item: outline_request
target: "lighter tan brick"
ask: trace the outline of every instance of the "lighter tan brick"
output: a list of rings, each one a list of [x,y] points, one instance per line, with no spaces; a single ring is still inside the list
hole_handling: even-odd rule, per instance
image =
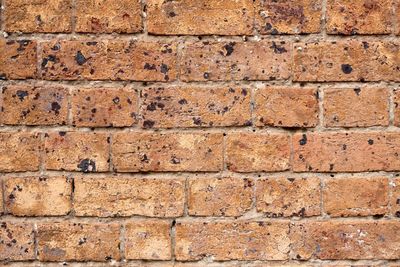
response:
[[[120,172],[173,171],[218,171],[222,169],[222,163],[223,159],[222,152],[222,142],[223,138],[222,134],[216,133],[146,133],[132,132],[130,133],[118,133],[113,135],[112,153],[114,169]]]
[[[34,242],[34,234],[33,225],[28,223],[14,222],[8,222],[4,220],[0,222],[0,260],[20,261],[25,260],[31,260],[35,259]]]
[[[103,178],[79,177],[75,179],[74,209],[77,216],[97,216],[101,217],[118,216],[127,216],[138,215],[154,217],[176,217],[183,215],[184,203],[184,192],[185,184],[184,180],[180,178],[170,179],[162,178],[158,179],[150,178],[125,178],[121,177]]]
[[[191,87],[187,88],[179,87],[175,87],[163,88],[159,87],[147,88],[142,91],[141,115],[143,127],[147,128],[149,120],[155,124],[151,127],[160,128],[189,127],[207,127],[230,126],[239,126],[251,124],[250,99],[250,90],[247,88],[233,87],[206,88],[200,87]]]
[[[399,89],[395,89],[393,93],[394,111],[394,125],[398,127],[400,126],[400,91]]]
[[[396,177],[391,182],[391,191],[390,202],[391,214],[396,217],[399,218],[400,218],[400,178]]]

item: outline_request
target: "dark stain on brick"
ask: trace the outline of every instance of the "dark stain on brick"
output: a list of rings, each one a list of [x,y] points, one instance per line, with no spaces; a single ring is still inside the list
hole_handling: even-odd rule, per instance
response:
[[[28,92],[23,90],[18,90],[16,93],[16,94],[21,102],[28,96]]]
[[[96,166],[95,161],[94,161],[90,159],[86,158],[86,159],[81,160],[79,164],[77,166],[81,171],[86,173],[89,172],[95,172],[96,170]]]
[[[51,110],[55,112],[56,115],[58,115],[61,108],[60,104],[57,102],[52,102],[51,105]]]
[[[150,128],[152,128],[155,124],[155,122],[150,120],[145,120],[143,123],[143,127],[147,129]]]
[[[225,45],[224,44],[224,48],[226,51],[226,56],[230,56],[234,51],[234,47],[236,44],[235,42],[231,42],[229,43]]]
[[[273,41],[272,44],[273,45],[269,48],[272,48],[274,51],[274,53],[279,54],[285,53],[288,51],[282,46],[280,46],[276,44],[277,43]]]
[[[299,144],[303,146],[304,145],[307,143],[307,138],[306,134],[303,134],[302,137],[302,139],[300,139]]]
[[[343,72],[343,73],[348,74],[350,74],[353,70],[352,66],[349,64],[343,64],[342,63],[341,68]]]
[[[78,65],[82,65],[87,62],[87,60],[85,56],[83,55],[81,51],[77,51],[77,55],[76,53],[75,59]]]
[[[373,145],[374,144],[374,140],[370,139],[369,138],[368,143],[369,145]]]

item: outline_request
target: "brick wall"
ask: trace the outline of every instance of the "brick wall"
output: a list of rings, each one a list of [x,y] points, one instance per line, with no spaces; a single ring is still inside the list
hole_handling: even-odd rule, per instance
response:
[[[16,266],[47,266],[54,262],[73,262],[77,265],[106,266],[110,264],[136,266],[264,266],[274,265],[335,266],[368,265],[400,266],[400,105],[400,0],[119,0],[1,0],[0,80],[0,183],[0,263]]]

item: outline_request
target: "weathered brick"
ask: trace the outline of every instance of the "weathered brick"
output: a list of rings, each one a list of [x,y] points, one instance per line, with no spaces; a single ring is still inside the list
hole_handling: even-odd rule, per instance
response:
[[[40,151],[42,148],[42,143],[40,140],[40,134],[36,133],[12,132],[4,132],[0,134],[0,172],[14,172],[31,171],[35,171],[39,170],[40,160]]]
[[[34,1],[30,0],[5,0],[4,4],[5,6],[4,12],[5,24],[5,30],[9,32],[24,32],[28,33],[33,32],[49,33],[66,32],[71,32],[72,28],[71,19],[72,21],[72,9],[71,0],[38,0]]]
[[[324,181],[323,199],[325,212],[333,217],[342,216],[340,217],[356,216],[383,215],[387,213],[389,200],[389,184],[388,179],[383,177],[369,178],[364,177],[360,178],[354,177],[347,177],[345,178],[331,178]]]
[[[400,244],[400,238],[397,234],[400,230],[400,222],[396,221],[357,221],[335,221],[313,222],[297,222],[291,229],[291,237],[293,253],[294,258],[304,260],[312,258],[323,259],[396,259],[400,257],[400,251],[398,248]]]
[[[218,171],[222,169],[223,156],[222,153],[222,144],[223,138],[222,134],[216,133],[146,133],[132,132],[130,133],[117,133],[113,135],[112,146],[112,153],[114,169],[120,172],[173,171]]]
[[[290,165],[290,137],[285,134],[270,134],[248,133],[233,133],[227,135],[226,154],[228,167],[231,171],[240,172],[276,171],[283,171],[289,169]]]
[[[381,81],[400,81],[400,75],[398,74],[400,67],[400,47],[398,42],[378,41],[369,42],[365,41],[350,40],[350,41],[303,43],[296,43],[294,49],[293,79],[296,81]]]
[[[76,0],[76,32],[93,33],[110,33],[114,32],[123,33],[134,33],[142,31],[141,4],[140,0],[117,0]]]
[[[320,215],[320,198],[321,194],[319,178],[269,178],[265,179],[257,180],[256,185],[256,207],[259,212],[264,212],[269,217],[284,217],[297,216],[304,217]]]
[[[326,89],[324,92],[324,125],[327,127],[357,127],[380,126],[388,126],[389,122],[389,92],[384,88],[357,88],[352,89],[348,88],[332,89]]]
[[[41,66],[41,74],[44,79],[51,80],[126,80],[149,81],[167,81],[176,79],[176,44],[158,42],[130,41],[121,40],[85,41],[60,41],[43,42],[43,48]]]
[[[200,221],[194,222],[178,221],[176,224],[175,253],[176,259],[180,261],[191,260],[189,261],[199,260],[204,257],[209,256],[218,261],[233,260],[284,260],[288,258],[289,246],[290,242],[289,237],[289,226],[287,222],[242,221],[229,222],[219,221],[214,222]]]
[[[84,126],[89,127],[105,127],[109,126],[114,127],[118,127],[131,126],[137,123],[137,114],[138,96],[136,91],[132,89],[126,88],[83,88],[73,90],[71,102],[72,124],[80,127]]]
[[[5,39],[0,39],[0,79],[22,79],[35,78],[37,73],[36,69],[37,45],[36,41],[27,40],[9,41]]]
[[[228,1],[212,0],[203,0],[193,1],[189,0],[177,1],[149,0],[147,3],[147,16],[148,30],[150,34],[173,35],[253,35],[253,19],[254,15],[253,4],[251,0]]]
[[[256,24],[260,33],[265,34],[281,34],[316,33],[320,32],[321,26],[320,20],[321,20],[322,1],[320,0],[273,0],[256,0]]]
[[[35,259],[34,242],[34,232],[33,225],[28,223],[13,222],[9,222],[2,220],[4,221],[0,221],[0,260],[20,261],[23,260],[31,260]]]
[[[293,127],[315,127],[318,123],[318,95],[316,89],[296,88],[264,88],[256,90],[255,95],[255,105],[254,110],[256,117],[256,126],[262,126]]]
[[[203,42],[187,43],[182,52],[181,77],[182,81],[205,81],[209,80],[213,81],[236,80],[279,80],[289,78],[291,69],[291,45],[282,41],[260,41],[258,42]]]
[[[134,221],[126,223],[125,238],[125,253],[127,259],[162,260],[167,260],[171,259],[171,239],[170,235],[171,229],[171,222],[154,220],[142,220],[138,221]]]
[[[254,185],[254,180],[245,178],[244,179],[236,178],[208,178],[200,177],[198,178],[189,179],[188,198],[188,214],[196,216],[238,216],[242,215],[252,207],[252,201]]]
[[[147,178],[122,178],[124,177],[99,178],[79,177],[75,179],[74,204],[74,209],[77,216],[97,216],[101,217],[138,215],[156,217],[173,217],[182,216],[184,207],[185,185],[184,179],[177,178],[173,179],[159,178],[161,179]]]
[[[52,132],[45,135],[45,151],[46,155],[45,159],[46,169],[51,170],[63,170],[89,172],[104,172],[109,170],[109,135],[105,133],[83,132]]]
[[[4,86],[2,91],[3,103],[0,113],[0,121],[5,124],[12,125],[50,125],[57,124],[61,125],[66,124],[67,120],[68,106],[68,92],[65,88],[59,87],[40,87],[21,85],[10,85],[8,86]]]
[[[251,124],[250,97],[250,92],[248,88],[233,87],[206,88],[198,87],[191,87],[187,88],[175,87],[164,88],[158,87],[146,88],[141,92],[143,99],[141,105],[142,126],[147,128],[146,121],[153,121],[154,125],[151,127],[160,128],[189,127],[206,127],[229,126],[241,126]]]
[[[9,177],[4,181],[5,204],[7,212],[17,216],[48,216],[65,215],[69,213],[71,209],[71,190],[72,192],[71,180],[65,177]]]
[[[119,249],[120,243],[120,225],[116,223],[84,223],[64,221],[65,222],[48,222],[38,223],[37,237],[38,243],[38,256],[40,261],[95,261],[120,260],[120,255]]]
[[[399,89],[395,89],[393,93],[394,109],[394,125],[398,127],[400,126],[400,91]]]
[[[328,0],[327,5],[327,32],[330,34],[343,34],[347,35],[360,34],[386,34],[391,32],[392,25],[391,21],[393,16],[392,12],[393,0],[361,0],[357,1],[347,0],[338,1],[332,0]]]
[[[390,202],[391,214],[396,217],[399,218],[400,218],[400,178],[396,177],[391,182],[391,191]]]
[[[400,169],[400,159],[398,155],[400,152],[399,146],[400,142],[400,135],[395,132],[374,132],[360,133],[356,132],[338,133],[327,132],[321,133],[295,134],[293,138],[294,156],[293,167],[294,171],[301,172],[309,171],[310,172],[350,172],[373,171],[394,171]]]

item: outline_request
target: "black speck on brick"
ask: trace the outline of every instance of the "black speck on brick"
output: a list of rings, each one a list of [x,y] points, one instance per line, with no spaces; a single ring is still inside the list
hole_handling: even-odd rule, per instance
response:
[[[78,51],[75,57],[75,59],[78,65],[82,65],[87,62],[87,60],[85,56],[83,55],[81,51]]]
[[[343,64],[342,63],[341,68],[343,72],[343,73],[348,74],[350,74],[353,70],[352,66],[349,64]]]
[[[86,158],[86,159],[81,160],[79,164],[76,166],[83,172],[95,172],[96,170],[96,166],[95,161],[94,161],[90,159]]]
[[[307,138],[306,134],[303,134],[302,137],[302,139],[300,139],[299,144],[301,145],[305,145],[307,142]]]

